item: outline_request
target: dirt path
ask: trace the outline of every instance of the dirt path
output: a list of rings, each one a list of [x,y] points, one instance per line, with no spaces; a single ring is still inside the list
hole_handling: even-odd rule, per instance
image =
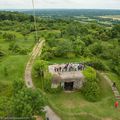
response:
[[[36,43],[35,47],[34,47],[32,52],[31,55],[30,60],[29,58],[28,62],[26,66],[25,73],[24,79],[25,77],[25,83],[28,88],[35,88],[35,87],[32,81],[32,67],[35,60],[37,56],[39,56],[41,54],[41,50],[45,40],[40,40],[40,42]],[[46,112],[46,117],[50,119],[48,120],[62,120],[56,115],[57,114],[53,112],[52,109],[48,106],[47,106],[44,108]],[[38,118],[37,116],[37,120],[40,120],[39,116]]]
[[[42,46],[44,42],[44,40],[39,41],[41,42],[36,43],[35,47],[34,47],[32,52],[31,55],[31,56],[26,66],[25,73],[25,77],[24,75],[26,86],[29,88],[34,88],[34,86],[32,80],[32,67],[36,57],[39,55],[40,55]]]
[[[108,76],[104,73],[100,73],[108,83],[110,85],[116,99],[116,100],[120,100],[120,94],[117,88],[118,87],[113,87],[113,83],[112,80],[110,80]]]
[[[45,107],[46,114],[46,118],[49,118],[49,120],[62,120],[55,114],[57,113],[53,112],[53,110],[48,106]]]

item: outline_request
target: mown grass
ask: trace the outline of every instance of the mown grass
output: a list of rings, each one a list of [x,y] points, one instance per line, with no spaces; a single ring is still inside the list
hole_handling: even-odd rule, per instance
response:
[[[107,72],[109,73],[106,73],[111,80],[116,83],[116,85],[119,91],[120,91],[120,76],[119,76],[116,74],[111,72]]]
[[[5,95],[10,94],[12,85],[12,81],[14,80],[18,80],[20,79],[24,80],[24,72],[25,68],[28,58],[28,56],[26,55],[16,55],[14,56],[7,56],[3,59],[2,60],[0,63],[0,95]]]
[[[89,119],[96,120],[110,118],[114,120],[119,120],[120,115],[119,113],[120,107],[117,111],[114,107],[114,102],[115,100],[111,90],[110,91],[110,87],[102,78],[100,85],[101,83],[102,96],[101,100],[97,102],[90,102],[86,100],[85,99],[80,92],[67,93],[63,92],[59,94],[48,94],[48,98],[51,106],[63,119],[63,120],[67,120],[68,117],[70,120],[75,119],[76,120]],[[82,116],[83,118],[80,117]],[[72,119],[71,118],[72,116]]]
[[[50,65],[51,64],[59,63],[57,64],[64,63],[69,63],[74,62],[72,63],[79,62],[84,62],[89,61],[94,58],[90,58],[89,56],[89,58],[79,57],[75,57],[73,58],[55,58],[48,61]]]
[[[25,38],[21,33],[13,31],[12,31],[0,31],[3,34],[0,34],[0,47],[4,52],[5,50],[5,56],[1,58],[0,59],[0,95],[3,96],[7,96],[11,94],[12,85],[12,81],[15,80],[21,79],[24,80],[24,76],[25,66],[28,60],[29,55],[24,55],[14,54],[14,55],[10,52],[9,47],[12,42],[13,42],[22,48],[26,48],[31,50],[34,44],[33,34],[32,36],[32,34],[28,34]],[[12,41],[6,40],[2,36],[5,32],[14,34],[16,36],[15,40],[10,40]]]
[[[3,35],[5,32],[14,34],[16,36],[15,40],[9,41],[6,40],[2,38],[2,35],[0,38],[0,45],[1,49],[6,50],[4,51],[8,51],[9,47],[9,46],[11,43],[12,42],[13,42],[18,45],[22,48],[32,49],[33,46],[35,42],[34,39],[34,33],[31,33],[27,35],[24,37],[21,33],[12,31],[0,31]]]
[[[99,83],[101,90],[101,100],[97,102],[91,102],[87,101],[81,93],[80,91],[76,91],[71,93],[66,93],[63,91],[64,92],[54,94],[48,93],[46,95],[48,99],[48,102],[51,107],[62,119],[63,120],[104,120],[102,119],[107,120],[107,119],[114,120],[119,120],[120,116],[119,112],[120,110],[120,108],[116,109],[115,110],[114,105],[115,99],[110,86],[108,85],[107,80],[106,82],[102,76],[99,76],[100,81]],[[41,89],[41,84],[42,81],[38,78],[32,78],[34,79],[34,83],[36,86],[37,87]]]

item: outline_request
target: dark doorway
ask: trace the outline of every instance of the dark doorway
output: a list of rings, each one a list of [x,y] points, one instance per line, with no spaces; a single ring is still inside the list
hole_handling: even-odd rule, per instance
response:
[[[64,87],[65,90],[73,90],[73,82],[65,82]]]

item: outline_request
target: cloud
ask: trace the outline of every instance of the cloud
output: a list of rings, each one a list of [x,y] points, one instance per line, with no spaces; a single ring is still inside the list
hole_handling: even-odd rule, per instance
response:
[[[35,7],[40,9],[41,7],[41,9],[46,8],[88,8],[103,9],[120,9],[120,0],[34,0],[35,3]],[[32,8],[32,0],[0,0],[0,9],[4,9],[8,8],[9,9],[14,9],[12,8],[17,9],[15,8],[20,9],[18,8],[25,9]]]

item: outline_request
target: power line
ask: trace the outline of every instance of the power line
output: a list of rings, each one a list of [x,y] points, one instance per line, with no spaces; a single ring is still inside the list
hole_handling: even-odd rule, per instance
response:
[[[36,40],[38,39],[37,26],[36,16],[35,11],[35,7],[34,0],[32,0],[33,11],[34,21],[35,32],[36,36],[35,34]]]

